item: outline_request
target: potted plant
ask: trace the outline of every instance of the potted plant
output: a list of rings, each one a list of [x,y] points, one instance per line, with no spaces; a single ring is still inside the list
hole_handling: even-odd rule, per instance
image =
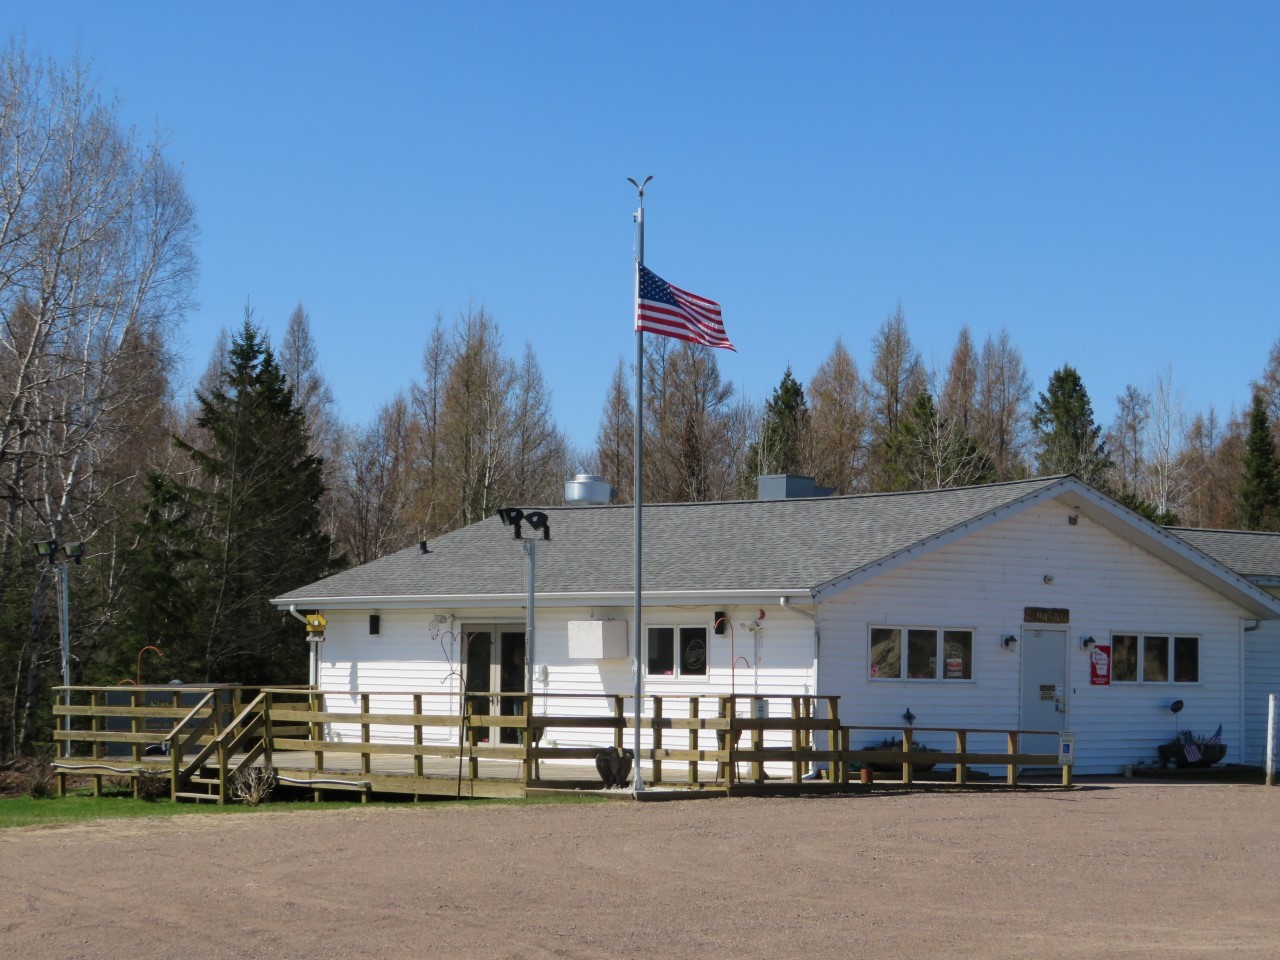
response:
[[[1203,737],[1189,731],[1182,731],[1171,741],[1158,747],[1161,767],[1194,768],[1209,767],[1221,761],[1227,753],[1227,746],[1221,742],[1221,726],[1212,737]]]
[[[903,752],[903,741],[898,738],[886,738],[877,743],[865,745],[864,750]],[[887,763],[882,761],[867,761],[861,765],[877,773],[884,773],[899,769],[900,765]],[[913,742],[911,748],[912,754],[932,752],[938,752],[933,748],[918,742]],[[921,773],[932,770],[936,764],[929,762],[923,763],[917,762],[912,764],[913,771]]]

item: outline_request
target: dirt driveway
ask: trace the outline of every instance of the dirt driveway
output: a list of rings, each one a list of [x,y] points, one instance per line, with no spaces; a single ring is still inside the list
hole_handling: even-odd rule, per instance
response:
[[[201,816],[0,832],[0,944],[7,958],[199,958],[694,957],[704,958],[855,957],[1273,957],[1280,948],[1280,790],[1240,785],[1123,783],[1061,792],[886,794],[846,798],[708,800],[696,802],[519,807],[403,807],[259,815]]]

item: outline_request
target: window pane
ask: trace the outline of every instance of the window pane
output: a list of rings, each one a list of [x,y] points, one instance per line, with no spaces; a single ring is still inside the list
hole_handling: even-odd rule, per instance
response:
[[[648,632],[648,674],[653,675],[672,675],[674,671],[674,628],[666,627],[651,627]]]
[[[1144,638],[1143,680],[1147,682],[1167,682],[1169,678],[1169,646],[1167,637],[1148,636]]]
[[[1126,635],[1114,634],[1112,638],[1112,682],[1133,682],[1138,680],[1138,638],[1134,635]]]
[[[705,676],[707,672],[707,644],[706,627],[687,627],[680,629],[680,675],[685,676],[694,675]]]
[[[901,631],[897,628],[871,628],[871,658],[870,673],[872,678],[899,678],[901,674]]]
[[[926,678],[933,679],[937,677],[937,630],[908,630],[908,653],[907,658],[908,676],[912,678]]]
[[[1199,681],[1198,656],[1198,637],[1177,637],[1174,641],[1174,682],[1194,683]]]
[[[944,679],[972,679],[972,632],[949,630],[944,632]]]

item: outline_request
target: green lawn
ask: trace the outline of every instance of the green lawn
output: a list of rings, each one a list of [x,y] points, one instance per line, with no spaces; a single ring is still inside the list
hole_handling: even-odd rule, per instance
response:
[[[182,815],[258,814],[342,809],[355,806],[415,806],[420,809],[448,805],[521,805],[559,803],[585,803],[608,802],[605,798],[594,796],[559,796],[501,800],[450,800],[434,801],[361,804],[357,801],[336,800],[317,803],[309,801],[275,802],[257,806],[173,803],[167,800],[152,802],[142,801],[123,794],[99,797],[74,795],[63,798],[34,799],[22,797],[0,799],[0,829],[85,822],[108,819],[162,817]]]

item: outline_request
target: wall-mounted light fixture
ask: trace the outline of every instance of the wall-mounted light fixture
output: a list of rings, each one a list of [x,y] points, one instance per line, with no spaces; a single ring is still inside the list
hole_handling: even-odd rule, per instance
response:
[[[1068,524],[1074,526],[1078,524],[1078,515],[1074,514],[1070,514],[1068,517]]]
[[[1087,650],[1095,645],[1096,641],[1092,636],[1084,636],[1080,638],[1081,648]]]
[[[914,724],[916,716],[908,707],[902,716],[902,718],[909,726]]]
[[[1184,707],[1184,702],[1180,698],[1172,702],[1169,707],[1170,711],[1175,715],[1181,712]]]
[[[1018,636],[1011,634],[1001,636],[1001,643],[1004,648],[1010,648],[1018,642]]]
[[[1045,574],[1043,577],[1044,584],[1049,585],[1054,582],[1054,576],[1051,574]]]

